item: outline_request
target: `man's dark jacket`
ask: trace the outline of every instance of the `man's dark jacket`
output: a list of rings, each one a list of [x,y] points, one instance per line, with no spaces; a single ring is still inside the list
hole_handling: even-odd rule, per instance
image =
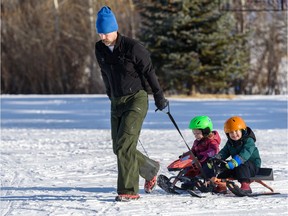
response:
[[[106,92],[109,97],[119,97],[129,95],[135,93],[140,90],[147,90],[146,81],[147,81],[155,97],[163,97],[163,93],[160,87],[151,61],[149,52],[137,41],[124,36],[118,33],[117,40],[113,52],[101,41],[96,42],[95,47],[95,54],[98,62],[101,69],[102,76],[106,87]]]

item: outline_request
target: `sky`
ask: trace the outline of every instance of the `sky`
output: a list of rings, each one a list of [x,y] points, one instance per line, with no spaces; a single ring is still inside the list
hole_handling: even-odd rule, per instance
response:
[[[177,195],[167,194],[157,186],[152,194],[146,194],[143,189],[144,180],[140,177],[140,200],[127,203],[114,202],[116,194],[117,168],[116,157],[113,153],[110,134],[110,115],[108,98],[104,95],[1,95],[1,150],[0,154],[1,178],[0,216],[25,215],[33,216],[100,215],[213,215],[287,215],[288,211],[287,193],[288,189],[287,155],[288,151],[287,108],[287,95],[277,96],[238,96],[233,99],[187,99],[168,98],[170,102],[170,112],[178,125],[187,143],[192,145],[194,138],[188,127],[190,120],[197,115],[208,115],[213,121],[214,129],[218,131],[222,140],[220,148],[224,146],[226,139],[223,129],[224,121],[234,115],[240,115],[253,130],[257,139],[256,143],[262,159],[262,167],[274,168],[274,181],[264,181],[280,194],[274,196],[250,197],[236,197],[232,194],[224,195],[205,194],[205,198],[198,199],[187,194]],[[159,173],[170,177],[178,173],[168,171],[167,166],[188,150],[181,137],[165,112],[155,112],[154,100],[150,97],[149,108],[140,137],[139,150],[155,160],[159,161],[161,166]],[[251,186],[254,193],[267,190],[254,182]]]

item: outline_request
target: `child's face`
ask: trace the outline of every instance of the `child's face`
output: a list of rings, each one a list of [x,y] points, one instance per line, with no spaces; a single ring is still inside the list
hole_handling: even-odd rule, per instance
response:
[[[201,130],[192,130],[193,133],[195,137],[195,139],[200,140],[204,137]]]
[[[242,135],[242,131],[240,130],[236,130],[234,131],[233,131],[229,133],[229,137],[233,140],[236,141],[240,139],[241,139]]]

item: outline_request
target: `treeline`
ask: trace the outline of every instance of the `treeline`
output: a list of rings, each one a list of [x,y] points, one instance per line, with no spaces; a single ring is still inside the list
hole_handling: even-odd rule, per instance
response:
[[[95,16],[97,12],[106,1],[88,0],[83,1],[75,0],[27,0],[23,1],[13,0],[3,0],[1,6],[1,92],[7,94],[57,94],[90,93],[104,93],[104,87],[98,66],[95,60],[94,53],[94,42],[99,39],[95,31]],[[131,34],[131,17],[134,17],[133,12],[134,9],[131,1],[111,1],[110,5],[119,16],[119,24],[122,28],[125,34]],[[128,7],[131,2],[131,8]]]
[[[119,31],[125,35],[140,39],[150,51],[160,81],[167,93],[185,94],[200,93],[282,94],[287,93],[287,10],[251,11],[225,11],[220,9],[218,0],[149,0],[145,1],[135,0],[112,0],[108,1],[90,0],[81,1],[75,0],[2,0],[1,5],[1,94],[96,94],[105,92],[104,87],[98,66],[94,56],[94,44],[99,38],[95,31],[95,20],[97,11],[104,5],[109,5],[116,15],[119,26]]]

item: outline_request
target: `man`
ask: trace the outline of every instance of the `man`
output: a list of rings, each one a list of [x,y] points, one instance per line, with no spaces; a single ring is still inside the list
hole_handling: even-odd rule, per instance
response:
[[[151,88],[157,109],[162,110],[168,105],[168,100],[166,100],[156,77],[148,51],[137,41],[121,35],[118,31],[118,25],[115,16],[109,7],[105,6],[97,13],[96,28],[101,40],[95,43],[95,53],[101,72],[106,89],[106,93],[111,101],[111,130],[113,145],[113,150],[117,157],[118,171],[117,192],[116,201],[126,201],[139,199],[139,175],[145,179],[144,191],[149,194],[156,187],[156,176],[159,169],[159,163],[147,157],[140,152],[136,148],[142,125],[148,109],[148,96],[146,90],[146,82]]]

